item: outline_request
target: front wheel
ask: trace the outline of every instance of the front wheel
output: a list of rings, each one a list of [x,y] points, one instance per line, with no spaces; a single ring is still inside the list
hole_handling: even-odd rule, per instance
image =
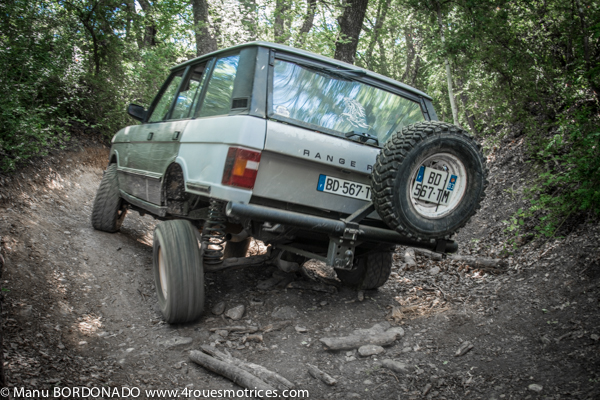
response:
[[[94,229],[111,233],[117,232],[120,228],[125,217],[127,210],[120,196],[118,184],[117,171],[117,164],[114,163],[109,165],[104,174],[97,192],[93,205],[91,221]]]
[[[194,227],[188,220],[170,220],[158,224],[154,230],[153,251],[153,267],[159,307],[167,323],[179,323],[192,322],[200,317],[204,308],[204,276],[202,259]]]
[[[403,235],[418,240],[426,240],[448,238],[460,228],[464,226],[480,206],[487,183],[487,169],[479,145],[462,129],[451,124],[437,121],[427,121],[405,127],[390,138],[378,155],[371,178],[373,191],[373,203],[378,213],[388,226]]]
[[[388,279],[391,273],[392,261],[392,252],[377,252],[368,254],[364,256],[356,257],[354,261],[354,268],[350,270],[335,269],[338,277],[344,285],[366,290],[376,289],[382,286]]]

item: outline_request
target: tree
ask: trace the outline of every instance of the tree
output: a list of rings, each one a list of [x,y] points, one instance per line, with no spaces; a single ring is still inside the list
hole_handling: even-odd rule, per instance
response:
[[[335,45],[335,53],[334,58],[343,61],[354,64],[359,38],[362,28],[364,19],[368,4],[368,0],[348,0],[344,5],[344,12],[338,19],[340,30],[338,39]]]
[[[196,43],[196,53],[198,56],[217,50],[217,42],[208,29],[210,24],[208,19],[209,11],[209,6],[207,0],[191,0],[193,11],[194,28]]]

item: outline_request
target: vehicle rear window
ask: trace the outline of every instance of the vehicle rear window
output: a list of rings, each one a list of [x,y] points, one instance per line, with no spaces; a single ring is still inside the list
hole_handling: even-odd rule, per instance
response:
[[[349,132],[366,133],[377,137],[381,146],[396,131],[403,126],[425,120],[419,103],[359,81],[353,80],[312,69],[287,61],[275,60],[271,114],[275,117],[280,116],[314,126],[321,127],[344,134]]]

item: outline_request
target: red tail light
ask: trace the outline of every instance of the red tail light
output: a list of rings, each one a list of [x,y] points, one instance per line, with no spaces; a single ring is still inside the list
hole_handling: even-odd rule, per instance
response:
[[[249,189],[253,188],[257,176],[258,168],[261,156],[262,153],[241,148],[230,147],[228,153],[225,164],[222,182],[222,184],[230,186],[235,186]]]

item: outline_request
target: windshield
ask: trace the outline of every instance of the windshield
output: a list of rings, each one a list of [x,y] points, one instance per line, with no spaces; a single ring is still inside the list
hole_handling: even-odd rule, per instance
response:
[[[288,61],[275,60],[272,102],[272,114],[335,131],[343,135],[349,132],[364,133],[377,137],[380,145],[386,142],[392,133],[406,125],[425,120],[419,103],[361,82],[330,74],[325,71],[304,67]]]

